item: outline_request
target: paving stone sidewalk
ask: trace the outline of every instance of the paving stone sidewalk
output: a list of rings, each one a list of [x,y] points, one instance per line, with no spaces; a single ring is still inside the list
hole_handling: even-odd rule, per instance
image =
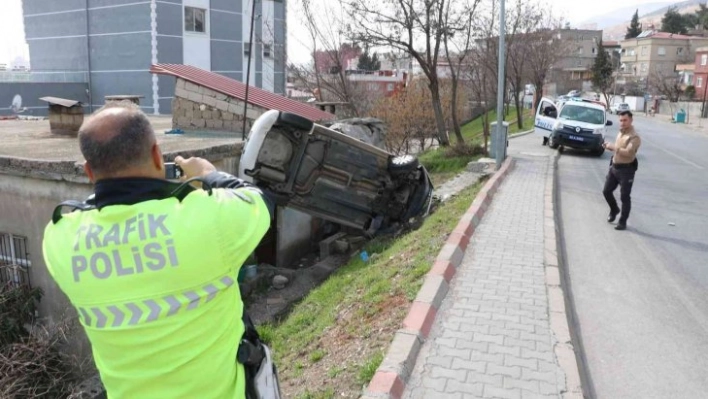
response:
[[[552,171],[548,156],[521,155],[515,156],[516,165],[499,189],[481,223],[476,229],[444,301],[439,310],[430,334],[420,352],[403,396],[408,399],[431,398],[560,398],[566,386],[565,375],[554,352],[555,340],[552,330],[544,264],[544,196],[548,174]]]

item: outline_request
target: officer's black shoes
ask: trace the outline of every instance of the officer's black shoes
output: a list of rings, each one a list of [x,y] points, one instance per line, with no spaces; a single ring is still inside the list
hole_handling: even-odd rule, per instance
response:
[[[627,228],[625,224],[617,224],[619,225],[615,226],[615,230],[622,231],[622,230],[626,230],[626,228]]]
[[[612,211],[609,213],[608,220],[607,218],[608,223],[610,223],[614,222],[617,216],[620,212],[619,211],[613,212]]]

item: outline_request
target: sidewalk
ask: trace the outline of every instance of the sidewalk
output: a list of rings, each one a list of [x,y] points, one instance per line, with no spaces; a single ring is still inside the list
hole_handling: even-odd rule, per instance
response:
[[[505,398],[558,397],[565,389],[565,375],[555,357],[548,306],[544,265],[544,197],[546,174],[550,171],[547,157],[516,157],[516,166],[501,186],[483,220],[475,232],[446,298],[443,302],[430,335],[420,353],[406,391],[404,398]]]
[[[444,246],[384,359],[365,394],[364,398],[420,399],[439,398],[582,398],[581,383],[569,330],[558,264],[556,230],[553,201],[556,152],[541,146],[538,137],[531,135],[512,140],[509,149],[510,160],[488,181]]]

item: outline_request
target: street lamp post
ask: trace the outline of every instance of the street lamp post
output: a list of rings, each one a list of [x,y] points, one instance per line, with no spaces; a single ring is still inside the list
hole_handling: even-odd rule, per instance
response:
[[[499,169],[506,156],[506,149],[507,141],[506,132],[504,128],[504,97],[505,75],[505,0],[500,0],[500,13],[499,38],[498,42],[499,46],[498,59],[498,79],[497,102],[497,118],[495,150],[496,169]]]

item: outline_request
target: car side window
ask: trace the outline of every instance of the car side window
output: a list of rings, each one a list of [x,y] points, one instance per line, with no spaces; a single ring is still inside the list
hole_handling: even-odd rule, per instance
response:
[[[544,101],[541,107],[542,111],[542,114],[547,117],[553,118],[553,119],[557,118],[557,112],[556,108],[553,104]]]

